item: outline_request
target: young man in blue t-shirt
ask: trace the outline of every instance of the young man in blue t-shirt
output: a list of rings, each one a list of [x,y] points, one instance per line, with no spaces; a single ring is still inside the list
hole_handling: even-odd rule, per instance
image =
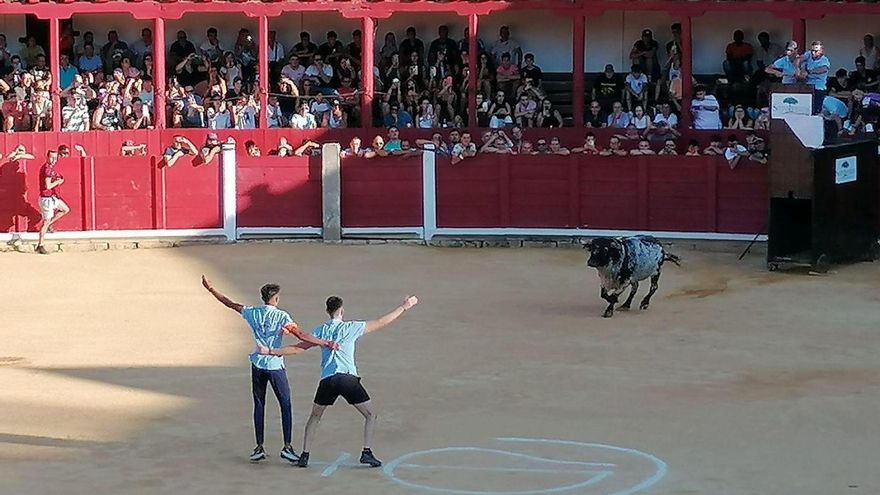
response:
[[[326,302],[326,310],[331,319],[318,326],[311,335],[317,339],[324,339],[339,344],[338,349],[322,348],[321,377],[315,396],[312,412],[305,428],[303,450],[297,463],[298,467],[307,467],[309,460],[309,447],[319,423],[326,408],[333,404],[340,395],[364,416],[364,446],[359,462],[375,467],[381,466],[382,462],[375,458],[370,448],[376,417],[369,395],[360,382],[355,363],[355,342],[363,335],[380,329],[388,325],[418,303],[416,296],[408,296],[400,306],[377,320],[365,321],[344,321],[343,299],[332,295]],[[300,352],[316,345],[306,340],[296,345],[273,349],[268,346],[260,346],[259,353],[274,356],[281,356]]]
[[[241,315],[251,328],[255,342],[259,347],[273,349],[281,346],[283,335],[290,334],[310,345],[286,354],[294,354],[316,345],[329,349],[338,349],[338,345],[333,342],[311,336],[301,331],[289,314],[285,311],[278,309],[280,287],[276,284],[266,284],[261,289],[261,297],[264,304],[259,306],[244,306],[231,300],[215,289],[209,280],[202,276],[202,285],[220,302]],[[280,457],[295,463],[299,459],[291,445],[292,417],[290,390],[282,357],[270,356],[254,352],[250,355],[254,409],[254,422],[256,441],[256,447],[250,457],[251,462],[257,462],[266,458],[264,447],[264,416],[267,385],[271,384],[281,409],[284,444]]]

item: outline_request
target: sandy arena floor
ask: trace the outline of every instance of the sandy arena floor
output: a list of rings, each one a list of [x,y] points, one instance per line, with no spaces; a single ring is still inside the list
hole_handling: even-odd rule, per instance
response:
[[[0,494],[53,495],[306,493],[391,494],[583,494],[818,495],[879,493],[880,405],[880,263],[843,267],[829,277],[765,272],[759,255],[737,262],[735,254],[683,252],[684,266],[667,266],[651,310],[602,319],[596,272],[587,272],[581,250],[501,249],[444,249],[394,245],[326,246],[307,244],[252,244],[171,249],[58,254],[46,257],[11,253],[0,255],[0,385]],[[272,280],[283,284],[282,303],[305,328],[321,322],[324,297],[334,292],[346,298],[347,318],[374,318],[393,308],[407,292],[419,294],[422,303],[393,326],[360,340],[358,365],[380,414],[374,450],[387,466],[371,470],[351,465],[360,449],[362,418],[341,400],[324,415],[308,471],[291,467],[277,457],[282,442],[276,401],[270,397],[267,420],[268,461],[254,466],[245,461],[253,446],[248,354],[252,346],[245,323],[202,290],[198,277],[204,271],[224,293],[243,303],[257,303],[259,285]],[[286,359],[294,398],[294,441],[298,450],[317,379],[319,352]]]

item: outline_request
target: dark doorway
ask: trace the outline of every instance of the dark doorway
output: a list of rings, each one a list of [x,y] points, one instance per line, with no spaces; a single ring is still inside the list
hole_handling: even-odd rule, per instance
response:
[[[26,37],[34,36],[38,45],[42,47],[47,54],[51,56],[49,52],[50,45],[49,40],[49,21],[44,19],[38,19],[35,15],[29,14],[26,17]],[[23,42],[26,42],[26,38]]]

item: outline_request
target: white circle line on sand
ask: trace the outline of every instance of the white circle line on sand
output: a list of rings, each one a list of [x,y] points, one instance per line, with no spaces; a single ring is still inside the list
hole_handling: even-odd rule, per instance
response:
[[[558,493],[581,489],[594,485],[614,474],[612,471],[598,469],[616,466],[608,463],[594,463],[543,458],[515,452],[475,447],[448,447],[408,453],[384,465],[383,471],[390,479],[409,488],[451,495],[541,495]],[[526,491],[475,491],[427,486],[401,479],[394,473],[396,468],[454,469],[473,471],[522,472],[573,473],[580,472],[593,474],[590,478],[580,483],[552,488]],[[480,452],[505,455],[537,462],[560,464],[570,466],[580,466],[580,470],[568,469],[540,470],[528,469],[435,465],[403,462],[418,456],[445,452]],[[649,460],[658,469],[652,476],[631,487],[607,495],[631,495],[651,487],[665,476],[668,468],[664,462],[652,455],[633,449],[603,444],[559,440],[500,437],[496,441],[507,442],[524,442],[569,445],[610,450],[636,456]]]

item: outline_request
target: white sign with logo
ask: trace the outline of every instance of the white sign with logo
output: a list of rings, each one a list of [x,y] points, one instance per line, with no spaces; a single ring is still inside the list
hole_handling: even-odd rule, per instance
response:
[[[857,156],[850,156],[848,157],[837,158],[835,162],[835,183],[838,184],[853,182],[857,180]]]
[[[776,119],[780,119],[784,118],[788,115],[804,115],[808,116],[812,114],[812,94],[808,93],[783,93],[777,92],[772,94],[771,103],[771,118]]]

